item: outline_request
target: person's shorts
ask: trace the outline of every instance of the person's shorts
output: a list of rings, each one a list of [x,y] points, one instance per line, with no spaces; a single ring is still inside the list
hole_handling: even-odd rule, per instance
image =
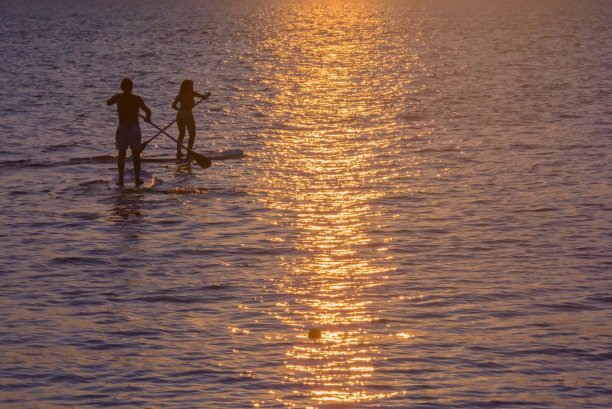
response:
[[[119,125],[116,132],[116,146],[117,150],[125,150],[129,147],[133,150],[140,150],[141,142],[141,131],[138,125],[133,126],[127,125]]]

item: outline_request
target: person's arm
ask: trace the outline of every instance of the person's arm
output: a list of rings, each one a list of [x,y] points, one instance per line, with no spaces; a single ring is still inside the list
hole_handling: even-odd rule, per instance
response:
[[[147,107],[142,99],[141,100],[140,108],[145,112],[146,116],[144,120],[146,122],[150,122],[151,114],[151,110]]]
[[[177,95],[174,100],[172,106],[173,109],[178,111],[179,109],[178,104],[179,100],[179,96]]]
[[[194,95],[199,98],[203,99],[207,99],[211,94],[212,93],[208,92],[207,93],[203,95],[199,93],[194,91]]]
[[[116,94],[111,97],[111,98],[107,100],[107,106],[109,106],[116,103],[117,101],[117,94]]]

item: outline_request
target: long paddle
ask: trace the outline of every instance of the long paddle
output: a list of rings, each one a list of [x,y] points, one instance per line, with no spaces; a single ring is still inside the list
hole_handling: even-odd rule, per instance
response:
[[[210,167],[212,161],[207,157],[196,152],[188,148],[181,144],[181,146],[189,152],[193,157],[200,167],[205,168],[203,169]],[[152,122],[149,121],[148,123],[155,127],[161,133],[162,133],[178,144],[178,141],[167,133],[161,128]],[[138,115],[145,120],[145,117],[141,114]]]
[[[143,143],[141,145],[140,152],[142,153],[143,149],[144,150],[148,143],[149,143],[160,135],[176,122],[176,119],[175,119],[163,129],[158,131],[155,135]],[[208,96],[204,97],[206,98],[202,98],[194,104],[194,107],[198,105],[199,103],[208,98]],[[207,94],[210,95],[210,93]]]
[[[155,135],[143,143],[141,145],[140,150],[140,154],[144,150],[147,145],[147,144],[160,135],[176,122],[176,119],[175,119],[162,130],[158,131]]]

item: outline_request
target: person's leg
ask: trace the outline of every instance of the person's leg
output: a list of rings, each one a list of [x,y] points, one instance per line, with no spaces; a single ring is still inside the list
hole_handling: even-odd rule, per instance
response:
[[[117,184],[118,185],[122,186],[124,183],[124,171],[126,155],[126,150],[124,149],[122,150],[118,150],[118,170],[119,178]]]
[[[135,185],[137,186],[143,183],[140,178],[141,162],[141,157],[140,153],[141,147],[141,131],[139,126],[132,127],[132,132],[130,142],[130,146],[132,154],[134,170]]]
[[[175,157],[180,158],[184,156],[181,151],[181,146],[185,136],[185,123],[177,118],[177,125],[179,130],[179,134],[177,144],[177,153]]]
[[[126,130],[124,126],[119,125],[117,128],[115,137],[116,139],[116,148],[118,152],[118,159],[117,163],[118,171],[118,178],[117,185],[123,186],[124,182],[124,170],[125,164],[126,152],[128,145],[127,139],[125,133]]]
[[[189,121],[188,120],[186,126],[189,134],[188,145],[188,149],[192,151],[196,134],[196,132],[195,122],[192,116]],[[189,156],[189,151],[188,154]]]
[[[140,174],[141,162],[140,152],[137,150],[132,149],[132,154],[134,170],[135,180],[135,185],[137,186],[144,183],[140,178]]]

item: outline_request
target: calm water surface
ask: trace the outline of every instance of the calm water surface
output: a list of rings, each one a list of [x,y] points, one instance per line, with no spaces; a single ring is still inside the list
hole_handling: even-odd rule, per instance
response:
[[[47,1],[0,2],[0,123],[0,221],[0,408],[612,408],[612,304],[612,157],[612,3],[604,0],[490,1],[397,0],[301,1]],[[193,79],[199,92],[211,91],[212,98],[194,109],[198,130],[195,151],[241,148],[244,158],[216,162],[206,171],[195,164],[145,163],[145,169],[158,178],[151,191],[118,190],[110,182],[117,172],[114,139],[117,112],[105,105],[125,75],[134,78],[135,90],[153,110],[153,120],[162,127],[174,119],[170,106],[183,78]],[[148,146],[144,156],[172,156],[174,144],[162,135]],[[319,342],[306,337],[313,326],[323,330]],[[144,138],[154,135],[154,129],[143,123]]]

